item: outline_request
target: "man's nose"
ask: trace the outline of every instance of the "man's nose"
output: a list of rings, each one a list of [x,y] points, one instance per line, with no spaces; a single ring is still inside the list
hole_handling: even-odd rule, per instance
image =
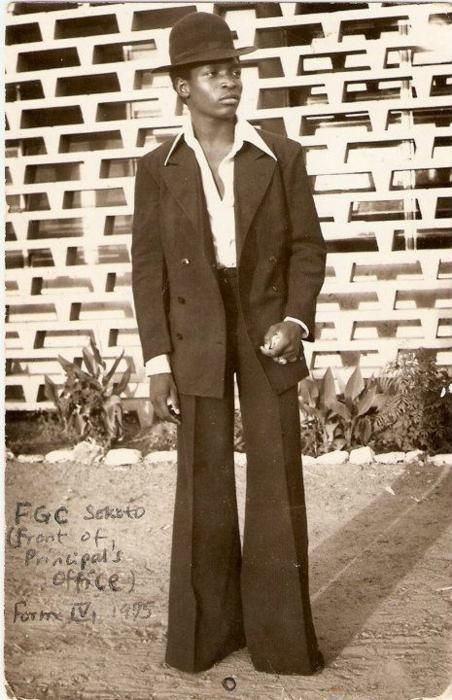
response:
[[[235,87],[239,85],[240,85],[240,78],[228,73],[225,73],[222,77],[221,81],[223,86],[228,87]]]

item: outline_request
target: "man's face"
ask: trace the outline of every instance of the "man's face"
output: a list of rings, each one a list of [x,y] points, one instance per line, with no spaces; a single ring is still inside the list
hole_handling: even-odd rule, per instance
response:
[[[239,104],[242,91],[241,72],[240,63],[238,58],[213,62],[194,67],[190,71],[190,77],[186,80],[179,79],[178,92],[185,99],[193,117],[200,116],[222,119],[229,119],[235,115]]]

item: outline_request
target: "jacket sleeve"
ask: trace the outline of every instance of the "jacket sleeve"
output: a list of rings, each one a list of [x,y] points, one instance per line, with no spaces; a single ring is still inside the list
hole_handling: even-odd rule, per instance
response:
[[[135,184],[134,210],[132,236],[132,286],[137,324],[145,363],[154,356],[169,353],[171,348],[166,309],[167,284],[166,271],[159,227],[159,187],[156,180],[144,162],[140,160],[138,165]]]
[[[288,291],[285,315],[301,319],[306,325],[310,333],[305,340],[313,341],[315,333],[315,319],[316,301],[325,277],[326,246],[322,234],[303,158],[301,146],[297,146],[295,154],[283,169],[283,174],[290,227],[290,248],[288,272]]]

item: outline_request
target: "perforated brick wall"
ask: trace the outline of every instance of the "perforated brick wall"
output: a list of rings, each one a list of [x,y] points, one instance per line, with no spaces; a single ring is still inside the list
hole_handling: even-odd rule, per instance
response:
[[[327,279],[319,300],[317,343],[305,345],[312,372],[319,375],[330,365],[338,375],[359,361],[367,376],[403,350],[422,346],[435,349],[439,364],[452,365],[452,252],[452,35],[450,6],[444,4],[348,3],[58,3],[11,2],[6,9],[7,189],[6,257],[7,272],[6,408],[15,409],[47,408],[43,387],[44,374],[62,380],[56,355],[81,359],[81,349],[92,335],[110,362],[124,347],[127,351],[120,370],[131,364],[134,374],[127,393],[128,405],[146,418],[148,408],[142,399],[147,395],[130,289],[130,237],[136,158],[176,133],[183,112],[167,76],[152,76],[150,68],[166,62],[169,27],[187,12],[199,10],[222,13],[235,31],[238,45],[256,44],[258,51],[243,58],[244,96],[241,111],[251,122],[302,142],[329,253]]]

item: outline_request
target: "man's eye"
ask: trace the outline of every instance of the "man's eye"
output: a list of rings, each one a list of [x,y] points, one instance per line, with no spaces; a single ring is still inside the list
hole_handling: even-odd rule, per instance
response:
[[[236,78],[240,78],[241,76],[241,70],[238,70],[233,72],[233,76]]]

